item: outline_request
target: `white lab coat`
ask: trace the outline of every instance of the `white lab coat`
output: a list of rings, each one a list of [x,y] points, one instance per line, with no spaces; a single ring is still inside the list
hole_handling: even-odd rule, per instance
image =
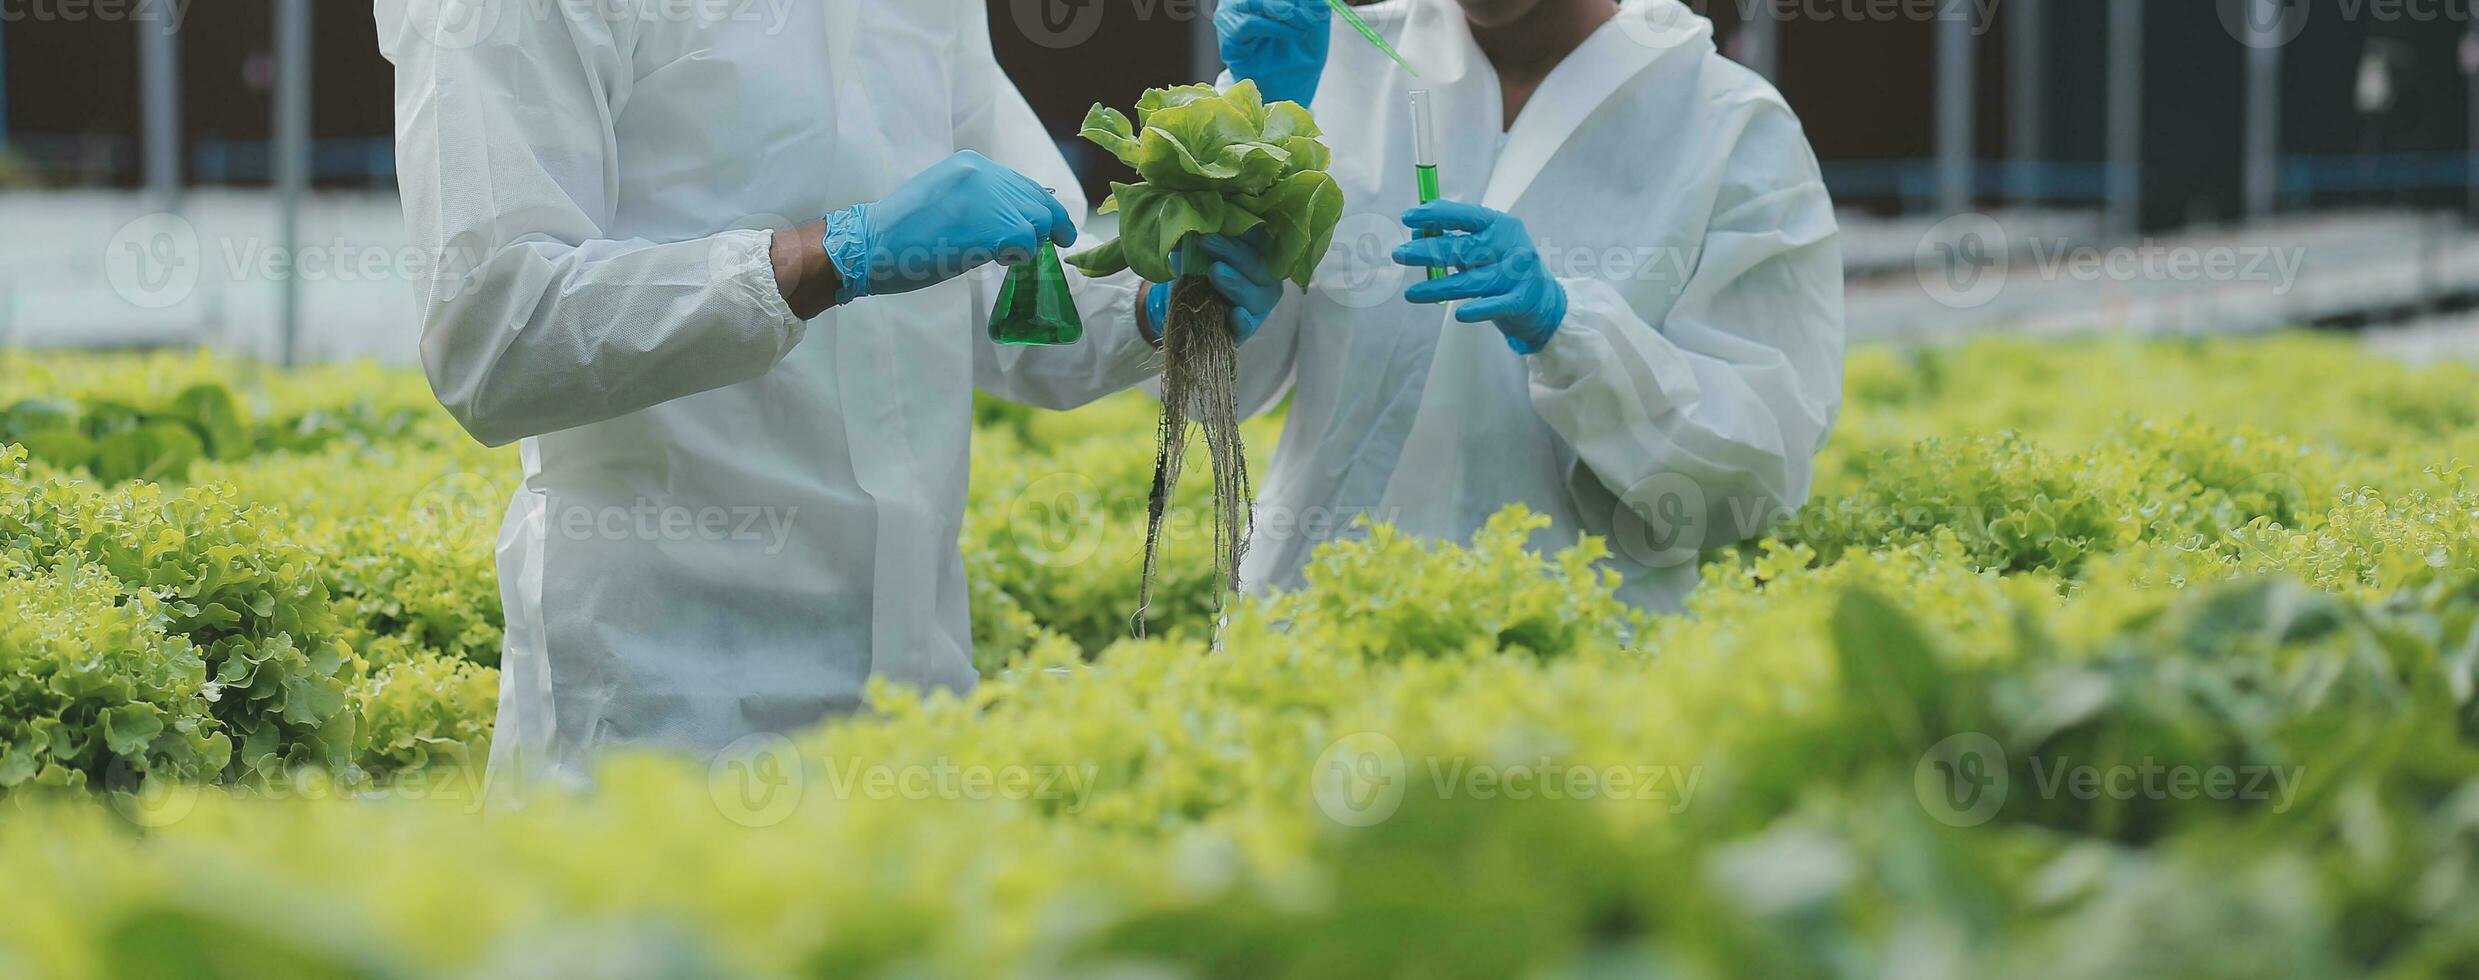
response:
[[[773,6],[379,0],[380,47],[396,66],[400,181],[411,240],[445,259],[420,289],[423,360],[442,403],[482,441],[520,441],[525,476],[498,541],[508,631],[492,778],[575,777],[600,745],[626,741],[714,751],[752,733],[794,731],[861,704],[869,677],[961,690],[975,683],[958,535],[966,490],[972,388],[1062,409],[1145,379],[1159,361],[1132,326],[1140,286],[1131,274],[1078,285],[1088,336],[1075,348],[998,350],[984,337],[999,270],[907,295],[866,299],[805,324],[789,313],[771,271],[768,231],[881,197],[957,149],[974,148],[1059,190],[1072,214],[1086,211],[1064,159],[991,55],[986,10],[978,0],[807,0],[776,11]]]
[[[1608,537],[1627,600],[1649,609],[1674,610],[1696,582],[1696,551],[1752,536],[1808,498],[1813,461],[1839,411],[1843,346],[1842,272],[1832,208],[1798,121],[1768,83],[1715,53],[1709,23],[1674,0],[1633,1],[1548,76],[1507,133],[1498,80],[1453,0],[1392,0],[1356,8],[1421,70],[1416,81],[1339,21],[1316,106],[1348,204],[1336,245],[1306,296],[1291,295],[1242,353],[1244,404],[1260,408],[1292,394],[1287,423],[1262,489],[1243,577],[1251,588],[1295,588],[1316,545],[1346,535],[1363,514],[1421,535],[1462,541],[1505,505],[1519,502],[1555,521],[1533,544],[1555,550],[1588,533]],[[1388,254],[1409,237],[1398,216],[1417,201],[1407,94],[1418,87],[1432,91],[1444,194],[1522,218],[1571,299],[1567,319],[1547,348],[1528,358],[1511,351],[1493,325],[1456,323],[1446,307],[1402,301],[1416,271],[1391,265]]]

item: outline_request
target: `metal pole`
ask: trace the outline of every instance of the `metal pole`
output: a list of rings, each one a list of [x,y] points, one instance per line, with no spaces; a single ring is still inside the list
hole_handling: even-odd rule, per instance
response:
[[[2270,217],[2277,208],[2281,105],[2281,76],[2282,54],[2278,37],[2287,8],[2283,0],[2252,0],[2246,26],[2250,36],[2247,66],[2246,156],[2244,181],[2247,217],[2258,220]]]
[[[1949,2],[1940,14],[1937,39],[1938,64],[1936,108],[1937,115],[1938,205],[1941,213],[1950,215],[1970,210],[1973,198],[1975,142],[1976,33],[1970,3]]]
[[[2121,236],[2131,236],[2140,229],[2141,213],[2143,140],[2142,93],[2144,50],[2143,0],[2110,0],[2108,38],[2109,53],[2107,106],[2108,220],[2111,232]]]
[[[1741,45],[1745,66],[1771,82],[1779,84],[1781,19],[1775,0],[1756,0],[1746,6],[1747,18],[1742,27],[1744,35]]]
[[[310,157],[311,61],[311,0],[276,0],[277,72],[273,127],[273,162],[283,260],[279,327],[281,363],[289,368],[297,365],[300,316],[300,289],[293,265],[298,254],[300,210],[309,182]]]
[[[2469,173],[2466,183],[2470,190],[2470,209],[2474,220],[2479,220],[2479,63],[2474,63],[2474,59],[2479,59],[2479,4],[2475,4],[2467,10],[2470,22],[2470,31],[2466,39],[2464,65],[2469,71],[2468,113],[2470,117],[2466,134],[2465,149],[2469,164]]]
[[[2047,17],[2044,0],[2014,0],[2008,33],[2009,155],[2013,163],[2009,195],[2019,201],[2034,201],[2042,197],[2045,189],[2037,171],[2044,162],[2046,91],[2045,33]]]
[[[1209,83],[1216,81],[1224,68],[1219,53],[1218,36],[1213,22],[1214,4],[1202,0],[1194,5],[1195,15],[1191,28],[1192,59],[1195,77]]]
[[[7,92],[5,18],[0,18],[0,148],[8,147]]]
[[[149,198],[156,209],[170,211],[176,206],[182,189],[182,130],[179,79],[179,40],[168,17],[138,17],[135,22],[140,47],[142,112],[144,133],[144,176]]]

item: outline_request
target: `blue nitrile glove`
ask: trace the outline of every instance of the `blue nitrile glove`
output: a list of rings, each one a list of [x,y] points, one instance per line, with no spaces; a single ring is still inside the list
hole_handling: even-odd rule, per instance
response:
[[[838,305],[863,297],[906,293],[948,281],[994,260],[1013,266],[1032,259],[1044,238],[1063,248],[1078,238],[1073,220],[1056,197],[1031,179],[970,150],[958,152],[916,176],[880,202],[858,205],[828,216],[824,247],[843,279]]]
[[[1236,343],[1245,344],[1262,326],[1283,297],[1283,282],[1271,269],[1264,251],[1269,246],[1262,232],[1252,232],[1240,239],[1221,235],[1199,235],[1182,243],[1177,265],[1185,270],[1207,263],[1205,275],[1221,296],[1232,304],[1231,326]],[[1156,284],[1149,290],[1142,324],[1148,338],[1158,340],[1167,317],[1172,284]]]
[[[1255,80],[1266,102],[1290,101],[1309,106],[1316,95],[1331,45],[1330,25],[1332,13],[1325,0],[1227,0],[1219,5],[1214,16],[1220,55],[1235,79]]]
[[[1549,273],[1523,223],[1509,214],[1465,203],[1443,200],[1417,206],[1404,214],[1404,223],[1416,232],[1447,232],[1437,237],[1417,237],[1392,253],[1399,264],[1417,267],[1451,267],[1460,271],[1443,279],[1417,282],[1406,291],[1405,298],[1415,304],[1470,300],[1456,310],[1456,319],[1466,323],[1493,322],[1518,354],[1535,354],[1548,344],[1567,315],[1568,301],[1564,287]]]

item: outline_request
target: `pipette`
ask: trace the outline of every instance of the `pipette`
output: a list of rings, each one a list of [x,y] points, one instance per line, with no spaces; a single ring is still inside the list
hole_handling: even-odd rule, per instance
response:
[[[1361,35],[1414,77],[1419,77],[1417,71],[1373,28],[1355,12],[1346,0],[1327,0],[1330,7]]]
[[[1415,90],[1410,93],[1417,188],[1421,205],[1433,202],[1441,198],[1441,186],[1436,155],[1434,126],[1429,105],[1429,91]],[[1445,278],[1449,272],[1443,267],[1429,267],[1428,278],[1433,281]],[[1439,232],[1423,231],[1421,237],[1437,237]]]

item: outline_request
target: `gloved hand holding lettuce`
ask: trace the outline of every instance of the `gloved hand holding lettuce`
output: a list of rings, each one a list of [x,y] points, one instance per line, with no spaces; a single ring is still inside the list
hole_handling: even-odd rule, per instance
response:
[[[1174,284],[1164,324],[1163,416],[1136,629],[1141,633],[1155,570],[1164,505],[1177,481],[1192,417],[1203,427],[1215,474],[1217,575],[1229,591],[1238,591],[1238,565],[1249,531],[1249,487],[1237,426],[1235,327],[1259,323],[1278,298],[1280,279],[1305,287],[1327,251],[1344,205],[1340,188],[1325,171],[1331,156],[1309,111],[1294,102],[1265,103],[1254,81],[1240,81],[1226,93],[1205,85],[1148,91],[1136,106],[1136,119],[1098,104],[1089,112],[1081,134],[1138,171],[1139,184],[1112,183],[1113,194],[1099,210],[1122,214],[1121,238],[1067,260],[1092,276],[1110,275],[1131,267],[1146,280]],[[1248,316],[1234,324],[1234,298],[1247,303]]]

